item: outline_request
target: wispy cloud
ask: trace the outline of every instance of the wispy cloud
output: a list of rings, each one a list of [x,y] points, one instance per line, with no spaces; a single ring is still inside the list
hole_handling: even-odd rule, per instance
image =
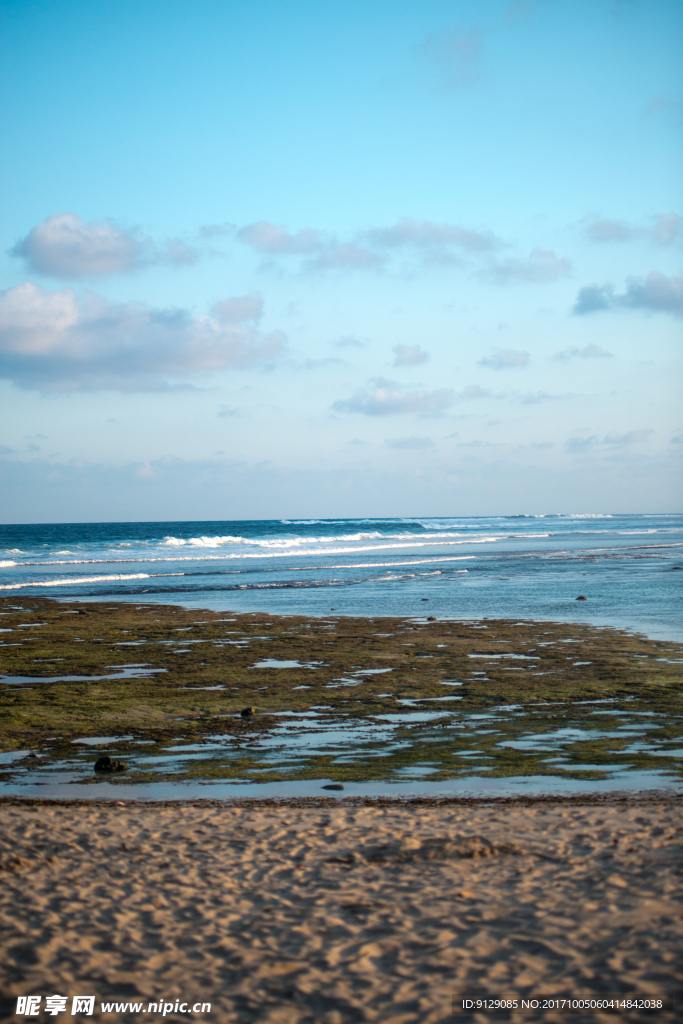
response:
[[[150,264],[162,264],[180,267],[196,263],[202,255],[198,249],[179,239],[167,239],[158,245],[135,231],[127,231],[117,227],[112,220],[86,223],[77,214],[66,212],[53,215],[34,227],[10,252],[14,256],[23,259],[33,272],[60,279],[73,280],[132,272]]]
[[[330,271],[374,271],[398,268],[405,270],[406,263],[423,270],[436,266],[467,266],[478,271],[480,280],[499,285],[553,282],[572,274],[572,262],[550,250],[535,248],[525,257],[498,258],[498,252],[507,246],[505,241],[488,229],[467,227],[460,224],[422,220],[405,216],[388,226],[375,226],[356,231],[342,240],[335,232],[310,228],[295,231],[264,221],[247,225],[236,232],[236,238],[264,258],[263,267],[295,267],[303,274]]]
[[[642,235],[642,231],[632,227],[622,221],[606,219],[593,219],[587,225],[584,230],[585,237],[594,242],[617,242],[630,241]]]
[[[664,114],[672,115],[676,117],[680,116],[683,111],[683,101],[674,97],[669,94],[658,94],[650,98],[645,105],[645,113],[651,115]]]
[[[329,236],[319,230],[307,229],[292,233],[276,225],[263,221],[246,225],[237,232],[238,239],[253,248],[266,255],[296,254],[308,254],[318,252],[328,244]]]
[[[164,264],[177,268],[195,265],[200,260],[202,253],[194,246],[180,239],[166,239],[148,255],[147,263]]]
[[[427,361],[430,359],[430,354],[422,349],[420,345],[408,346],[402,344],[398,344],[393,347],[394,357],[394,366],[409,366],[418,365]]]
[[[552,401],[564,398],[574,397],[570,395],[562,395],[554,394],[544,391],[539,391],[535,392],[529,392],[517,396],[517,399],[524,404],[538,404],[544,401]]]
[[[166,377],[181,378],[197,372],[255,365],[270,361],[283,352],[286,339],[281,330],[265,334],[246,323],[261,313],[252,296],[216,304],[211,316],[194,317],[184,309],[155,309],[138,302],[113,303],[90,291],[78,296],[71,287],[49,292],[29,282],[0,293],[0,375],[26,388],[54,391],[112,389],[128,391],[160,390],[170,386]]]
[[[568,439],[565,444],[565,449],[571,453],[581,453],[593,449],[599,443],[597,435],[594,434],[583,438],[579,437],[573,437]]]
[[[610,432],[604,437],[603,442],[606,445],[621,447],[642,443],[648,440],[655,431],[650,428],[641,428],[643,429],[629,431],[623,434],[619,434],[615,432]]]
[[[467,385],[460,394],[459,397],[467,399],[475,399],[492,397],[490,390],[483,388],[477,385]]]
[[[424,416],[439,415],[454,404],[456,397],[451,389],[442,389],[431,391],[405,388],[394,382],[379,378],[371,381],[369,388],[357,390],[349,399],[334,402],[332,407],[334,411],[342,413],[357,413],[370,416],[413,414]]]
[[[513,22],[525,20],[532,17],[540,6],[546,1],[544,0],[512,0],[505,6],[504,15],[507,21]]]
[[[658,244],[666,246],[671,245],[680,240],[683,236],[683,218],[674,213],[658,215],[656,224],[651,233],[652,240]]]
[[[211,310],[213,316],[223,324],[237,324],[249,321],[257,321],[262,317],[264,302],[259,295],[251,295],[232,298],[214,303]]]
[[[362,233],[362,237],[370,244],[384,249],[393,250],[407,249],[419,252],[428,262],[447,263],[458,262],[458,257],[454,254],[453,249],[470,254],[479,255],[490,252],[502,245],[501,240],[488,231],[478,231],[458,225],[417,220],[410,217],[403,217],[392,226],[387,228],[380,227],[369,229]]]
[[[400,438],[386,439],[385,444],[391,448],[403,450],[424,450],[436,447],[430,437],[414,436]]]
[[[439,89],[445,92],[461,91],[470,88],[483,78],[481,70],[482,44],[485,32],[476,26],[468,29],[452,28],[428,35],[420,47],[421,52],[436,73]]]
[[[333,234],[315,229],[308,229],[292,232],[268,222],[258,222],[241,228],[237,233],[237,238],[266,257],[299,256],[308,257],[303,264],[303,269],[311,271],[333,269],[359,270],[376,269],[384,263],[383,258],[362,245],[339,242]]]
[[[523,350],[505,349],[501,349],[493,353],[489,356],[479,360],[479,365],[498,370],[524,367],[528,365],[530,360],[530,356],[528,352]]]
[[[234,225],[227,222],[219,224],[210,224],[202,225],[199,230],[200,237],[206,240],[223,237],[228,237],[234,234],[236,229]]]
[[[534,248],[527,259],[512,258],[502,261],[492,263],[481,271],[482,278],[496,284],[501,285],[519,283],[550,283],[570,275],[572,271],[572,265],[569,260],[558,256],[552,251]]]
[[[644,239],[656,245],[665,247],[673,245],[683,237],[683,218],[672,212],[665,214],[659,214],[652,218],[649,226],[635,226],[621,220],[593,217],[585,218],[583,232],[584,236],[594,243],[611,243],[628,242],[640,239]]]
[[[627,280],[625,293],[616,294],[612,285],[589,285],[580,289],[572,312],[576,315],[584,315],[616,308],[630,308],[679,316],[683,316],[683,277],[668,277],[654,270],[644,278],[631,278]]]
[[[361,348],[365,347],[366,343],[353,335],[346,335],[339,338],[333,343],[335,347],[344,348]]]
[[[332,269],[345,270],[370,270],[380,268],[385,262],[384,258],[363,246],[349,243],[329,245],[315,256],[305,262],[304,268],[311,271]]]
[[[623,448],[647,442],[654,432],[652,428],[642,428],[637,430],[632,430],[622,434],[615,432],[610,432],[601,439],[595,434],[583,438],[579,437],[573,437],[568,439],[565,444],[565,449],[571,453],[581,453],[602,447],[615,448]]]
[[[612,358],[613,354],[607,351],[594,343],[590,343],[582,348],[574,347],[563,350],[556,353],[551,357],[555,360],[564,361],[575,358],[587,359],[596,358]]]

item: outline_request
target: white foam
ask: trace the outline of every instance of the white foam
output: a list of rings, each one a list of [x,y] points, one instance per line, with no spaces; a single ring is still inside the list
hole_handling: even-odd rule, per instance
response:
[[[573,513],[575,514],[566,514],[562,516],[562,518],[575,519],[592,519],[613,518],[612,514],[593,514],[589,513],[583,514]]]
[[[436,541],[430,538],[417,542],[409,542],[341,547],[315,547],[309,550],[293,549],[282,551],[249,551],[241,553],[227,552],[217,555],[195,555],[189,553],[183,556],[143,557],[120,559],[86,559],[29,561],[18,564],[25,566],[116,564],[165,563],[196,561],[223,561],[232,560],[286,558],[293,555],[304,556],[322,556],[338,554],[354,555],[361,552],[391,550],[408,548],[437,547],[491,543],[506,539],[504,535],[443,541]]]
[[[296,548],[306,545],[323,542],[327,543],[350,542],[365,540],[379,539],[386,535],[375,532],[360,532],[328,537],[296,537],[255,539],[229,535],[209,537],[207,536],[193,537],[185,539],[169,536],[164,539],[163,544],[168,546],[179,547],[187,546],[203,548],[220,547],[228,545],[241,545],[265,548]]]
[[[58,580],[19,583],[6,585],[0,585],[0,590],[10,590],[19,589],[27,587],[39,587],[74,586],[86,583],[141,579],[150,578],[150,574],[141,573],[139,574],[133,574],[107,575],[87,577],[81,577]],[[172,574],[175,575],[185,575],[183,574]]]

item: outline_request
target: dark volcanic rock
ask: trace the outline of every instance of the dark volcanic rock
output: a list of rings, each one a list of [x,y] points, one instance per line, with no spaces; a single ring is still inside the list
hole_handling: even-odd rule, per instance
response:
[[[94,766],[94,771],[100,773],[113,773],[127,770],[127,765],[120,761],[112,759],[109,755],[102,755],[96,762]]]

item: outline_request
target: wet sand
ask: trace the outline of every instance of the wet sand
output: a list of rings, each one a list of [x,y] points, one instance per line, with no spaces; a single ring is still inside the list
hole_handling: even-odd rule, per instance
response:
[[[343,1024],[366,1021],[425,1024],[459,1020],[681,1020],[676,1012],[563,1014],[452,1015],[452,997],[523,997],[668,996],[683,992],[683,820],[681,798],[653,795],[635,797],[433,802],[314,801],[174,804],[36,803],[7,800],[0,802],[0,967],[3,1019],[14,1018],[17,995],[68,995],[68,1011],[41,1020],[69,1020],[73,995],[96,995],[94,1020],[152,1021],[162,1014],[101,1010],[102,1001],[173,1003],[163,1019],[280,1024]],[[176,1002],[211,1003],[211,1012],[175,1013]]]

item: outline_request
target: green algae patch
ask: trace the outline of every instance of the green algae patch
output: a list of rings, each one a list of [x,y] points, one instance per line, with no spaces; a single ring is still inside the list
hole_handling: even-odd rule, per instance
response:
[[[683,647],[612,629],[548,622],[493,620],[462,622],[388,618],[314,618],[244,615],[131,603],[62,603],[45,599],[5,598],[0,607],[0,752],[33,751],[42,770],[88,771],[104,752],[128,762],[124,785],[167,779],[270,781],[325,777],[340,781],[423,779],[438,780],[481,773],[493,776],[556,774],[578,778],[603,778],[615,767],[681,773],[683,738]],[[3,765],[0,781],[28,771],[26,759]],[[242,717],[245,707],[254,707],[255,714]]]

